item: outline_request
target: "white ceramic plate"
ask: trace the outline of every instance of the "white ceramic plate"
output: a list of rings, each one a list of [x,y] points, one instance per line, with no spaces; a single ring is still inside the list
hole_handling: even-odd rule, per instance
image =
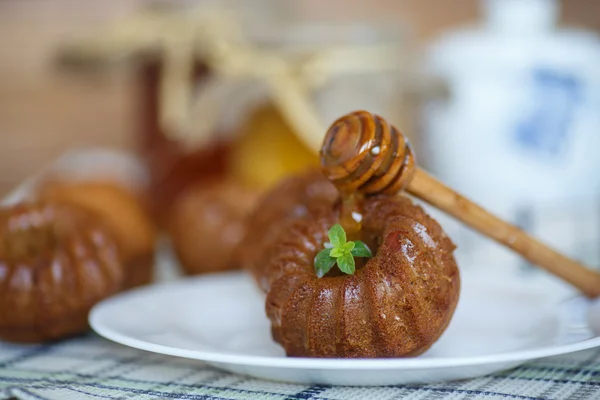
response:
[[[476,377],[516,366],[526,361],[600,346],[600,339],[588,322],[589,302],[577,297],[561,302],[548,294],[548,290],[512,280],[470,277],[463,277],[461,300],[449,328],[438,342],[423,356],[407,359],[328,359],[288,358],[271,338],[269,324],[264,312],[264,298],[250,278],[242,273],[205,276],[156,285],[128,292],[109,299],[96,306],[90,315],[90,323],[99,334],[118,343],[147,351],[205,361],[217,368],[261,378],[291,382],[345,385],[385,385],[430,382]]]

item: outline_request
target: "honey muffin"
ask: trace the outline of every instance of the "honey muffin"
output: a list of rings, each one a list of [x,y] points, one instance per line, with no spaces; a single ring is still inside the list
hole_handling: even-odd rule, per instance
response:
[[[245,235],[246,229],[246,218],[255,206],[258,195],[256,191],[247,188],[235,182],[227,181],[218,183],[195,185],[183,194],[179,198],[173,206],[168,223],[168,231],[174,251],[184,271],[189,275],[223,271],[241,268],[234,254],[234,250]]]
[[[373,251],[373,257],[358,265],[354,274],[346,274],[333,270],[322,278],[315,273],[314,260],[328,241],[328,230],[339,220],[338,208],[334,207],[289,220],[280,229],[284,233],[271,243],[265,267],[254,271],[263,274],[260,280],[267,295],[266,304],[267,315],[271,321],[273,338],[283,346],[289,356],[314,357],[402,357],[419,355],[428,349],[443,333],[451,319],[458,301],[460,288],[459,272],[452,254],[455,247],[436,222],[406,197],[375,196],[364,201],[361,238]]]
[[[156,238],[156,230],[142,203],[133,191],[114,181],[100,179],[71,181],[54,179],[44,182],[38,189],[36,196],[43,200],[79,205],[99,215],[113,232],[122,251],[125,270],[125,277],[124,288],[126,289],[150,283],[153,279],[154,263],[154,253]]]
[[[84,332],[88,329],[87,316],[91,307],[99,301],[119,291],[123,287],[124,273],[117,244],[112,232],[97,215],[77,205],[47,202],[19,203],[11,207],[0,209],[0,339],[17,342],[39,342],[59,339]]]

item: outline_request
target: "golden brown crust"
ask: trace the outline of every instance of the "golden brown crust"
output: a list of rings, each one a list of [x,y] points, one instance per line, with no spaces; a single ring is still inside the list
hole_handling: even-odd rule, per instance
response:
[[[96,180],[92,181],[76,181],[57,180],[47,182],[39,188],[37,195],[39,199],[78,205],[86,208],[99,215],[113,231],[123,254],[123,260],[126,270],[124,289],[128,289],[150,283],[153,279],[154,261],[154,252],[156,237],[156,230],[149,216],[134,193],[116,182]]]
[[[271,321],[273,337],[282,345],[289,356],[330,357],[401,357],[418,355],[427,350],[445,330],[452,316],[458,300],[460,282],[458,269],[452,255],[454,246],[436,222],[406,197],[380,196],[367,198],[363,205],[363,235],[374,251],[375,256],[353,275],[330,274],[320,279],[314,274],[313,259],[328,240],[327,231],[339,219],[337,207],[314,207],[311,213],[289,219],[277,226],[278,240],[269,242],[261,258],[264,265],[253,270],[267,294],[267,314]]]
[[[16,206],[0,210],[0,339],[19,342],[37,342],[57,339],[87,331],[87,314],[94,304],[120,290],[123,285],[124,274],[118,247],[112,233],[95,214],[75,205],[44,203],[17,204]]]
[[[172,209],[168,223],[168,229],[173,247],[182,267],[187,274],[197,274],[222,271],[241,268],[233,255],[234,250],[245,235],[246,227],[245,223],[248,215],[254,208],[257,198],[257,193],[234,182],[219,183],[196,185],[180,197]]]

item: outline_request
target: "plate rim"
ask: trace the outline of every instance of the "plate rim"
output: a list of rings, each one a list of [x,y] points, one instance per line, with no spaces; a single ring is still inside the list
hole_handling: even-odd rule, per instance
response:
[[[242,366],[295,369],[346,370],[363,369],[367,370],[434,369],[475,366],[504,363],[524,362],[591,349],[600,346],[600,335],[577,342],[558,346],[546,346],[533,349],[464,357],[398,358],[327,358],[281,357],[240,354],[239,355],[212,351],[183,349],[149,342],[126,335],[105,326],[99,321],[105,308],[120,300],[133,294],[167,288],[171,286],[188,285],[195,281],[222,279],[240,279],[248,275],[238,271],[200,276],[155,284],[123,292],[97,303],[90,312],[88,319],[90,326],[98,335],[119,344],[145,351],[211,363],[244,365]]]

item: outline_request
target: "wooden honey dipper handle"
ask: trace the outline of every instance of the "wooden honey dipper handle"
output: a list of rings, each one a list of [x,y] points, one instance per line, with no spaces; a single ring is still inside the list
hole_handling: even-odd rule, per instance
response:
[[[407,140],[396,128],[389,124],[382,118],[364,111],[358,111],[342,117],[333,123],[326,135],[321,152],[321,163],[324,174],[333,182],[342,194],[354,191],[367,196],[381,193],[394,194],[403,189],[454,217],[492,239],[514,250],[530,262],[543,268],[572,285],[589,297],[600,297],[600,274],[561,254],[535,239],[520,229],[502,220],[456,192],[416,166],[413,152]]]
[[[426,172],[418,168],[406,190],[410,193],[456,218],[481,233],[510,248],[532,263],[543,268],[574,286],[587,296],[592,297],[600,296],[600,274],[565,256],[530,236],[522,230],[500,219],[478,205],[472,202],[437,180]]]

